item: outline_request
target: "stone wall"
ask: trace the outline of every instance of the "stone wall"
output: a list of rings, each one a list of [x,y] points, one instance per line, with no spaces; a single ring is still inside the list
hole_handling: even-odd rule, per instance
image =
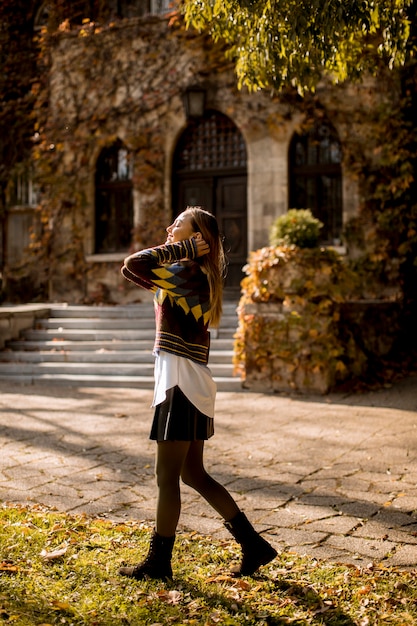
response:
[[[238,126],[246,142],[248,158],[248,249],[252,250],[268,244],[269,229],[274,219],[288,210],[288,147],[293,133],[304,118],[306,105],[294,95],[272,96],[268,93],[251,93],[237,90],[234,72],[219,48],[202,36],[169,25],[165,19],[155,18],[124,20],[102,30],[88,24],[79,31],[62,32],[56,36],[48,84],[46,124],[36,153],[44,190],[44,203],[55,212],[53,234],[49,242],[49,286],[51,300],[92,302],[101,289],[110,302],[128,302],[138,294],[124,285],[118,270],[125,255],[94,255],[94,178],[96,161],[101,149],[120,138],[134,155],[134,215],[137,228],[132,248],[157,244],[171,216],[171,186],[172,156],[179,137],[187,123],[182,102],[182,94],[190,85],[203,84],[207,90],[207,107],[224,113]],[[373,84],[365,84],[352,88],[331,88],[323,84],[307,108],[317,107],[326,112],[345,145],[362,132],[360,111],[373,107],[377,93]],[[346,219],[358,210],[359,192],[355,175],[347,159],[343,169],[344,215]]]
[[[48,305],[42,304],[29,304],[31,305],[13,306],[6,306],[0,307],[0,350],[4,348],[7,341],[19,338],[21,331],[32,328],[36,319],[47,317],[49,313],[49,309]]]
[[[257,303],[241,305],[240,314],[240,325],[236,341],[244,343],[245,357],[239,368],[244,388],[260,392],[286,392],[313,393],[326,394],[342,382],[372,379],[372,367],[382,359],[388,357],[395,346],[399,332],[400,304],[395,302],[375,301],[348,301],[323,314],[310,303],[307,319],[311,319],[312,308],[316,309],[314,328],[304,320],[302,308],[295,314],[293,308],[276,303]],[[252,339],[256,332],[256,342]]]
[[[330,250],[320,249],[299,249],[294,248],[267,248],[252,253],[242,291],[242,295],[238,309],[239,324],[235,337],[235,371],[241,375],[244,387],[255,391],[289,391],[326,393],[339,383],[368,377],[371,367],[379,360],[390,354],[398,337],[401,308],[399,301],[363,300],[360,284],[339,255]]]

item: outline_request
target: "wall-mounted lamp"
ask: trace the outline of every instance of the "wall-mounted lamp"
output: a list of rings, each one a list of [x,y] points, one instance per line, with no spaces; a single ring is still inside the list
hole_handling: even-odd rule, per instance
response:
[[[197,86],[194,86],[187,88],[183,95],[183,102],[186,115],[187,118],[192,118],[201,117],[204,115],[205,107],[206,95],[206,91],[203,87]]]

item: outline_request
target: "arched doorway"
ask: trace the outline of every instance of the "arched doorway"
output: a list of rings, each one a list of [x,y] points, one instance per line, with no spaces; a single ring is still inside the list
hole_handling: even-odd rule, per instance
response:
[[[216,216],[220,229],[224,236],[229,265],[225,286],[227,295],[233,296],[239,293],[242,269],[247,260],[247,162],[245,142],[238,128],[228,117],[216,111],[207,111],[203,117],[191,120],[179,140],[173,158],[173,215],[178,215],[187,205],[201,205]]]

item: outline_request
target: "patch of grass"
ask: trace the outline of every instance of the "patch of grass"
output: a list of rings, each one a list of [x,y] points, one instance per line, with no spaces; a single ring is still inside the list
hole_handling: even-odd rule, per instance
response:
[[[362,569],[351,566],[330,564],[284,552],[271,564],[252,577],[233,579],[228,573],[231,562],[239,558],[239,547],[232,541],[222,542],[194,533],[180,533],[175,544],[173,558],[174,581],[168,584],[157,581],[140,582],[117,576],[117,570],[122,564],[138,562],[146,552],[152,528],[138,523],[117,523],[101,519],[61,514],[42,507],[18,507],[5,505],[0,508],[0,623],[22,626],[75,625],[102,626],[176,625],[233,626],[237,625],[278,626],[286,625],[365,626],[376,624],[403,626],[417,624],[417,590],[416,573],[375,566]]]

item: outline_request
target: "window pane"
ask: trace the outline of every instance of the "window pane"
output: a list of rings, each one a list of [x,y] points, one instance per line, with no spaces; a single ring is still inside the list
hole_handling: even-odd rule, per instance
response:
[[[105,190],[98,190],[97,197],[96,230],[96,253],[111,253],[127,250],[131,242],[132,220],[131,193],[131,189],[120,189],[116,190],[109,189]]]
[[[246,167],[246,147],[241,133],[229,118],[217,112],[212,111],[200,119],[191,121],[187,129],[181,139],[177,148],[175,160],[177,164],[178,170],[198,171],[199,170],[233,168],[241,168]]]
[[[129,152],[125,149],[119,149],[118,153],[117,168],[117,180],[130,180],[131,176],[129,157]]]
[[[31,172],[27,169],[22,169],[19,173],[14,176],[10,192],[9,203],[12,206],[36,206],[39,201],[39,188],[33,183]]]
[[[162,14],[166,13],[171,10],[172,10],[172,0],[151,0],[151,13],[156,14]]]
[[[328,122],[320,121],[309,132],[302,135],[295,134],[290,145],[289,156],[289,177],[290,183],[289,208],[309,208],[315,216],[325,225],[320,233],[324,243],[332,243],[340,239],[342,228],[342,172],[341,168],[342,154],[341,145],[334,128]]]
[[[300,137],[300,141],[297,141],[295,145],[295,151],[294,149],[295,155],[295,164],[299,166],[301,165],[305,165],[306,163],[306,147]]]
[[[124,148],[117,145],[103,150],[97,162],[97,181],[102,183],[107,182],[114,182],[124,180],[130,180],[132,172],[131,159],[128,151]]]
[[[105,9],[107,9],[108,15],[110,17],[127,18],[140,17],[149,13],[150,5],[150,0],[107,0]]]
[[[111,147],[103,150],[97,162],[96,175],[96,188],[95,253],[109,253],[127,251],[130,246],[133,223],[132,174],[132,159],[130,154],[120,141]]]

